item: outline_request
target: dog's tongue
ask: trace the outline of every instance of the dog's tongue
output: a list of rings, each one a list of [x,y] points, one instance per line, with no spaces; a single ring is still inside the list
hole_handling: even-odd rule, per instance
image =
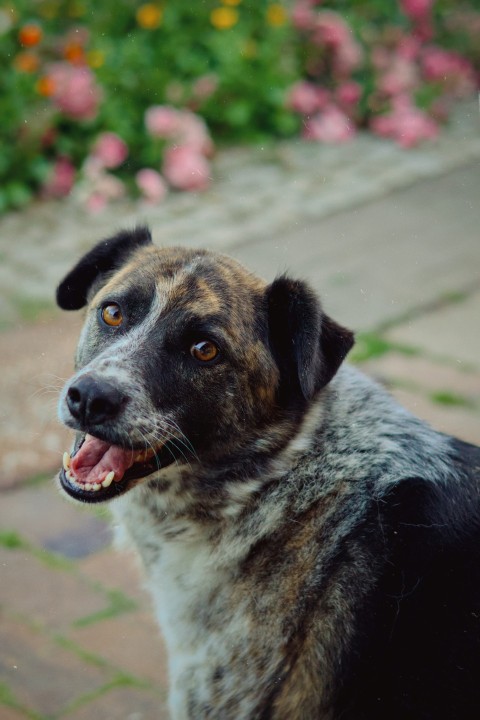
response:
[[[70,460],[70,470],[78,482],[87,483],[101,483],[112,470],[114,474],[114,481],[122,480],[124,473],[134,464],[134,454],[132,450],[125,450],[117,446],[111,445],[92,436],[87,434],[83,443],[75,455]]]

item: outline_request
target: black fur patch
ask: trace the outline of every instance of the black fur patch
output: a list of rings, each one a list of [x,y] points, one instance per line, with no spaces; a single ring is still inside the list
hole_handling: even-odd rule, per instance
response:
[[[112,237],[101,241],[88,253],[84,256],[58,286],[56,294],[57,303],[63,310],[77,310],[85,306],[87,302],[88,291],[98,277],[120,267],[135,250],[152,243],[150,231],[144,227],[139,227],[131,231],[123,231]]]
[[[310,401],[319,390],[331,380],[354,343],[353,333],[339,325],[323,313],[315,294],[306,283],[282,276],[276,279],[267,290],[267,300],[269,312],[270,345],[278,365],[282,372],[282,389],[285,394],[300,392],[304,400]]]

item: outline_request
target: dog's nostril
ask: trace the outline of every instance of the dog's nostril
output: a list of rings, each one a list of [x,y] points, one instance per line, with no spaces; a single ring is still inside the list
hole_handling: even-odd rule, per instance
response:
[[[79,390],[75,387],[71,387],[68,391],[68,398],[72,403],[76,404],[80,403],[81,399],[81,395]]]

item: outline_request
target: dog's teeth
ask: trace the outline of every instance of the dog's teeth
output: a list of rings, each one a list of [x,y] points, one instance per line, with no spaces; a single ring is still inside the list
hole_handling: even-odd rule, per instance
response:
[[[93,486],[93,485],[89,483],[85,483],[83,487],[84,487],[84,489],[89,491],[92,490]]]
[[[102,486],[101,484],[97,483],[96,483],[92,485],[92,490],[94,491],[98,491]]]
[[[75,481],[75,479],[72,473],[69,469],[66,469],[65,476],[66,474],[67,479],[73,482]]]
[[[115,475],[114,471],[110,471],[105,478],[102,483],[101,482],[102,487],[106,488],[110,486],[114,479]]]
[[[63,467],[66,472],[69,469],[70,465],[70,459],[71,461],[70,455],[68,452],[64,452],[63,457]]]

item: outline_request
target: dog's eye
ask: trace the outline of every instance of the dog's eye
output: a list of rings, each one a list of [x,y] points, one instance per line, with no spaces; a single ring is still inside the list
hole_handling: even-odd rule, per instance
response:
[[[190,353],[196,360],[204,363],[208,363],[212,361],[218,357],[219,351],[218,347],[212,342],[208,340],[204,340],[193,344],[190,349]]]
[[[101,313],[101,318],[105,324],[111,327],[117,327],[121,325],[123,321],[123,316],[120,308],[118,304],[114,303],[109,303],[102,308]]]

